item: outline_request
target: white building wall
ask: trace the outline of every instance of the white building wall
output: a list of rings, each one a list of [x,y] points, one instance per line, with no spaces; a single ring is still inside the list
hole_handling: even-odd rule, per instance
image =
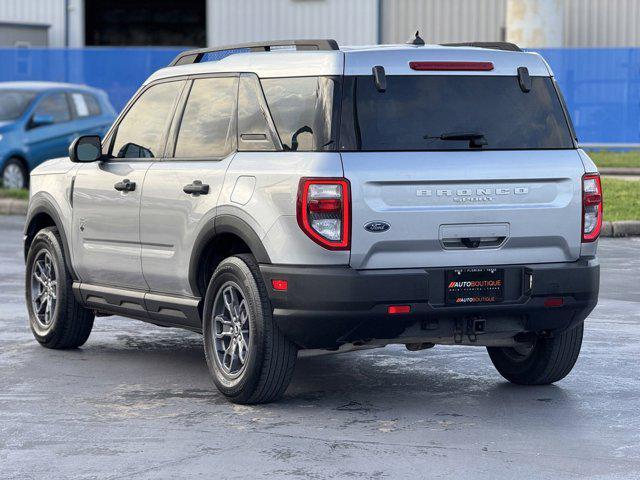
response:
[[[207,35],[208,45],[221,45],[262,40],[274,40],[294,38],[333,38],[341,45],[373,44],[377,43],[377,0],[207,0]]]
[[[65,47],[65,0],[0,0],[0,22],[23,23],[49,25],[48,41],[50,47]],[[79,47],[84,45],[84,15],[83,10],[84,0],[69,0],[69,47]]]
[[[565,25],[564,46],[569,47],[624,47],[640,46],[640,0],[565,0]]]
[[[416,30],[420,30],[421,37],[428,43],[439,43],[473,41],[499,41],[503,39],[504,33],[506,6],[506,0],[383,0],[382,22],[383,26],[383,43],[404,43]]]

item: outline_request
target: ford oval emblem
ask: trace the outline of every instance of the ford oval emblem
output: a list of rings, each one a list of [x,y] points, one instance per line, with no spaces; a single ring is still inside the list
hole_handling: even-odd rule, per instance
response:
[[[382,221],[373,221],[366,223],[364,226],[365,230],[366,230],[373,233],[379,233],[388,231],[390,228],[390,224],[386,222]]]

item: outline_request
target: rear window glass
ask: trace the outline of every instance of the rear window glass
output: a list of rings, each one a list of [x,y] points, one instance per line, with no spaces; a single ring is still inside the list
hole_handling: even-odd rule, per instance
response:
[[[551,79],[547,77],[532,77],[531,92],[525,93],[520,89],[517,76],[484,76],[412,75],[408,76],[387,76],[387,87],[384,93],[376,89],[372,76],[345,77],[344,88],[342,126],[340,145],[341,150],[383,151],[388,150],[405,151],[460,150],[479,148],[486,150],[527,149],[559,149],[574,148],[572,137],[563,109]]]
[[[339,82],[331,77],[298,77],[290,78],[261,79],[262,86],[275,126],[285,150],[302,151],[312,151],[335,150],[334,133],[331,126],[336,123],[334,118],[336,99],[339,99]]]

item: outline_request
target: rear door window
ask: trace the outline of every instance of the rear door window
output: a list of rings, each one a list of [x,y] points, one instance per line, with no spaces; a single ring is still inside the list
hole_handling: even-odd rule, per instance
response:
[[[226,156],[235,149],[235,122],[236,102],[238,81],[237,77],[217,77],[198,79],[194,80],[185,107],[178,133],[174,156],[178,158],[217,158]]]
[[[330,77],[296,77],[294,78],[277,78],[261,80],[264,93],[279,136],[285,150],[302,151],[312,151],[335,150],[335,146],[333,126],[336,122],[334,115],[339,110],[334,107],[339,104],[340,86],[338,79]]]
[[[120,122],[117,128],[111,151],[113,156],[120,158],[150,158],[162,156],[166,132],[174,110],[175,104],[184,84],[181,80],[156,84],[145,90],[128,111]]]
[[[240,78],[238,94],[238,128],[239,150],[244,151],[276,151],[276,146],[272,138],[271,129],[269,126],[267,111],[258,79],[254,75],[243,74]]]
[[[469,134],[484,136],[482,150],[533,149],[563,149],[574,148],[572,136],[560,101],[550,77],[532,77],[532,91],[525,93],[520,88],[517,77],[505,76],[487,76],[410,75],[406,76],[387,76],[386,92],[379,92],[376,88],[372,76],[345,77],[340,148],[344,151],[395,151],[466,150],[479,147],[468,139]]]

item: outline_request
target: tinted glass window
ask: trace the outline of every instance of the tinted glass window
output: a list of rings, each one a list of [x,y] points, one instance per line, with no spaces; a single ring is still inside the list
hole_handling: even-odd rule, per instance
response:
[[[118,125],[113,144],[112,155],[121,158],[148,158],[162,155],[164,144],[165,133],[173,111],[174,104],[183,86],[183,82],[168,82],[155,85],[146,90],[135,102]]]
[[[238,119],[239,149],[246,151],[275,151],[275,146],[271,138],[271,134],[261,100],[262,93],[257,78],[252,76],[241,76],[238,97]]]
[[[90,116],[96,116],[102,113],[100,105],[97,99],[93,96],[88,94],[83,94]]]
[[[235,147],[235,133],[233,120],[235,112],[237,89],[237,78],[213,78],[199,79],[194,81],[186,104],[178,135],[174,157],[218,157],[228,155]]]
[[[70,115],[69,105],[67,101],[66,94],[62,93],[57,93],[53,94],[50,94],[42,99],[36,108],[35,115],[43,115],[52,116],[54,123],[59,123],[71,120],[71,113]]]
[[[77,116],[82,117],[95,116],[101,114],[99,105],[97,101],[93,96],[86,94],[76,93],[72,93],[71,97],[75,110]]]
[[[520,89],[517,77],[501,76],[474,76],[414,75],[410,76],[387,76],[387,92],[377,92],[372,76],[345,77],[341,145],[341,150],[461,150],[473,148],[492,149],[552,149],[573,148],[572,137],[560,101],[549,77],[532,77],[532,90],[526,94]],[[483,135],[478,141],[468,139],[468,134]]]
[[[328,77],[299,77],[291,78],[262,79],[261,82],[268,105],[283,146],[286,150],[311,151],[331,150],[335,149],[334,134],[332,130],[336,101],[339,97],[339,84],[336,79]]]
[[[25,111],[37,94],[31,92],[27,92],[4,90],[0,90],[0,121],[5,121],[14,120],[20,117]]]

